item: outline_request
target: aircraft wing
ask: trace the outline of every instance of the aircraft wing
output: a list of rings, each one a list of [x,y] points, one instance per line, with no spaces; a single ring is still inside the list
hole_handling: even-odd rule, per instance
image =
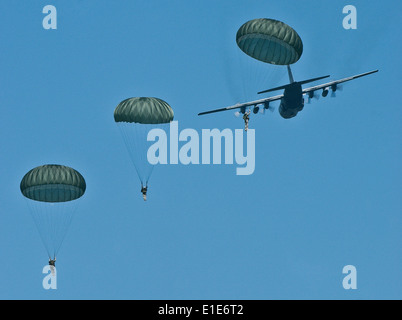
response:
[[[270,102],[282,99],[283,95],[284,94],[280,95],[279,95],[266,98],[253,101],[244,103],[241,103],[223,108],[199,113],[198,115],[202,115],[219,112],[231,110],[238,109],[242,110],[243,113],[247,107],[256,106],[262,104],[266,104],[266,105]]]
[[[303,94],[304,94],[316,91],[316,90],[333,88],[342,83],[356,79],[370,74],[378,72],[378,70],[375,70],[368,72],[349,77],[338,80],[333,81],[323,84],[304,89],[302,90]]]

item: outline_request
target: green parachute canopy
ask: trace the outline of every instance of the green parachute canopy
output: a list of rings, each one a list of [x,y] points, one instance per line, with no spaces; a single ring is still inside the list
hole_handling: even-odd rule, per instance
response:
[[[151,124],[156,124],[169,123],[173,120],[174,114],[172,108],[164,101],[158,98],[146,97],[137,97],[133,98],[130,98],[123,101],[117,106],[114,112],[114,116],[115,122],[126,122],[130,123]]]
[[[262,19],[255,19],[247,22],[240,27],[236,36],[236,41],[239,47],[243,52],[252,57],[263,62],[279,65],[289,65],[298,61],[302,54],[303,50],[303,44],[301,39],[295,30],[283,22],[272,19],[260,18]]]
[[[84,193],[86,189],[86,184],[82,175],[77,171],[69,167],[58,165],[43,165],[30,170],[23,178],[20,185],[20,190],[24,196],[30,199],[43,202],[65,202],[74,200],[80,198]]]

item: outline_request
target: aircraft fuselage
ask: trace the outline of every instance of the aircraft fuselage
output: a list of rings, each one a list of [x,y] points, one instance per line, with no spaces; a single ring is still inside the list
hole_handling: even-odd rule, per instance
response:
[[[284,95],[280,102],[279,112],[282,117],[286,119],[292,118],[296,116],[298,112],[302,110],[304,106],[304,102],[301,84],[297,82],[293,82],[293,83],[287,86],[284,91]]]

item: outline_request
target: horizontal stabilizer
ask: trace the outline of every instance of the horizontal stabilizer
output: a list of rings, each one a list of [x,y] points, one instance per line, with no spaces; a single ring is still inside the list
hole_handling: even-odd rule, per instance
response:
[[[327,78],[331,75],[327,75],[325,76],[319,77],[306,80],[298,82],[293,82],[296,83],[297,83],[301,85],[312,82],[320,80],[326,78]],[[266,90],[258,92],[258,94],[270,92],[279,90],[284,89],[287,87],[293,85],[291,84],[293,83],[281,86]]]
[[[289,84],[281,86],[266,90],[258,92],[258,94],[270,92],[279,90],[284,89],[290,85],[291,84]]]
[[[227,108],[220,108],[222,109],[218,109],[210,111],[202,112],[198,114],[199,116],[202,115],[208,114],[212,113],[219,112],[227,110]]]
[[[302,85],[308,83],[320,80],[326,78],[330,77],[330,75],[326,75],[326,76],[319,77],[306,80],[298,82],[298,83]]]

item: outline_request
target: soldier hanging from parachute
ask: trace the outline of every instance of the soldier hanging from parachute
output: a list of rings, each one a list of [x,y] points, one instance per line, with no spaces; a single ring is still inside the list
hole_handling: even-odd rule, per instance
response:
[[[148,144],[147,137],[149,131],[156,128],[168,131],[170,123],[174,117],[174,113],[169,104],[159,98],[145,97],[133,97],[125,100],[119,103],[114,112],[114,119],[119,128],[126,146],[136,170],[141,183],[141,193],[145,202],[147,200],[148,182],[153,170],[154,166],[149,163],[147,157]]]
[[[56,256],[60,248],[71,221],[77,205],[77,199],[81,198],[85,192],[86,188],[86,183],[83,177],[78,171],[66,166],[53,165],[43,165],[30,170],[23,178],[20,184],[21,193],[28,199],[27,201],[34,220],[49,257],[49,265],[53,275],[55,272]]]

